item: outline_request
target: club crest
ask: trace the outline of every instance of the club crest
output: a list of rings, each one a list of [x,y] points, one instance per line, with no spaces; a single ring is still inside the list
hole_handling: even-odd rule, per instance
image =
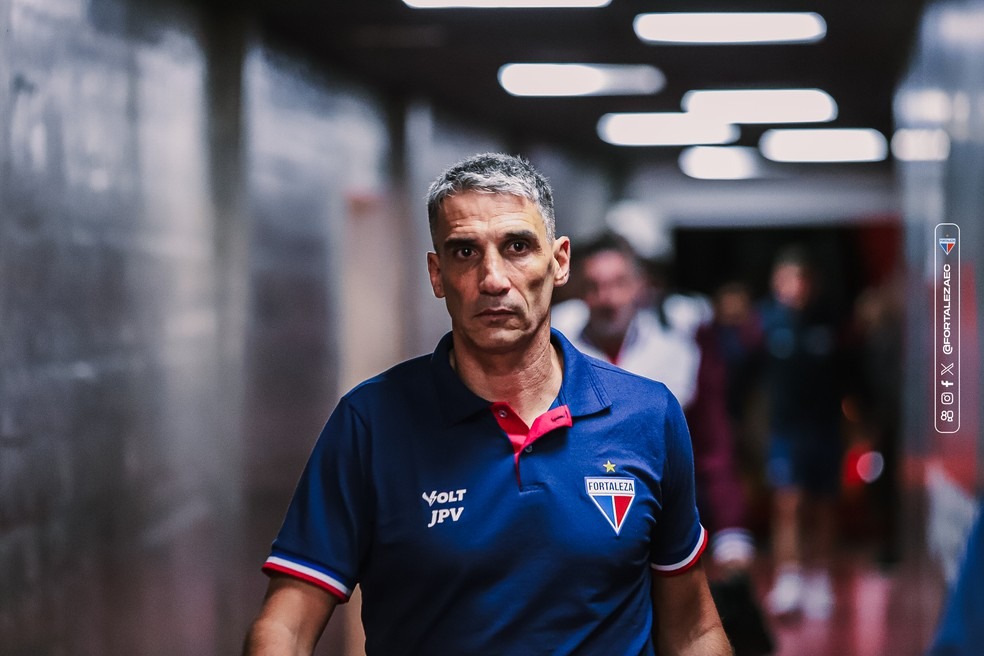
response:
[[[949,237],[939,238],[939,244],[944,253],[948,255],[953,249],[956,244],[956,238]]]
[[[586,491],[596,506],[602,513],[617,535],[621,529],[635,496],[635,480],[631,478],[617,477],[585,477]]]

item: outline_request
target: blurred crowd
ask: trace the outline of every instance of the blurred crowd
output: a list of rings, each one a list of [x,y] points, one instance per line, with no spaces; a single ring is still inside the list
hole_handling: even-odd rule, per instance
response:
[[[831,579],[831,560],[847,540],[863,543],[877,562],[888,567],[896,561],[896,480],[901,382],[901,287],[893,281],[863,290],[848,311],[835,307],[825,292],[823,272],[807,245],[792,244],[773,253],[767,292],[756,299],[753,282],[721,273],[721,282],[711,293],[697,293],[674,284],[671,250],[657,251],[610,221],[608,230],[573,245],[573,284],[566,296],[555,300],[551,322],[582,351],[667,385],[684,407],[693,441],[699,510],[711,537],[712,586],[726,628],[739,656],[772,653],[775,646],[769,623],[800,618],[830,619],[837,603]],[[759,595],[753,582],[753,567],[766,568],[767,593]]]

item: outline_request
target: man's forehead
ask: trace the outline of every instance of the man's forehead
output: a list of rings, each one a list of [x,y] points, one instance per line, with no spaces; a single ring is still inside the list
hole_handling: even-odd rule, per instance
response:
[[[524,197],[515,195],[472,191],[468,190],[448,197],[442,202],[438,215],[439,222],[445,230],[456,231],[483,228],[490,226],[507,230],[524,225],[535,228],[538,233],[545,232],[545,221],[534,203]]]
[[[443,200],[440,207],[443,212],[453,211],[459,209],[473,207],[511,207],[528,209],[539,214],[534,203],[529,199],[523,196],[510,193],[497,192],[471,189],[467,189],[449,195]]]

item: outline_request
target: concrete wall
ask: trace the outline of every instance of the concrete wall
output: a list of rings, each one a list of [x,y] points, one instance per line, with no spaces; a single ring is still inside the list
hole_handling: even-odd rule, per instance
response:
[[[186,5],[109,0],[0,0],[0,577],[0,652],[6,654],[235,654],[266,586],[260,568],[308,451],[341,391],[406,356],[430,350],[448,325],[442,304],[430,294],[424,258],[429,242],[422,199],[428,182],[442,167],[477,150],[503,148],[502,139],[418,101],[383,99],[374,90],[264,42],[262,30],[246,12],[203,11]],[[359,653],[358,606],[353,603],[332,622],[321,653]],[[600,172],[549,153],[558,195]],[[584,205],[603,206],[605,185],[599,178],[594,199]]]

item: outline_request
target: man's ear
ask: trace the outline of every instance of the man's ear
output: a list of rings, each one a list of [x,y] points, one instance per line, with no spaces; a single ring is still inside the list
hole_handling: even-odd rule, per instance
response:
[[[553,246],[553,256],[555,261],[554,282],[555,287],[562,286],[567,283],[570,277],[571,253],[571,242],[569,237],[562,236],[555,239]]]
[[[438,298],[444,298],[445,295],[441,278],[440,258],[436,252],[427,252],[427,266],[431,284],[434,295]]]

